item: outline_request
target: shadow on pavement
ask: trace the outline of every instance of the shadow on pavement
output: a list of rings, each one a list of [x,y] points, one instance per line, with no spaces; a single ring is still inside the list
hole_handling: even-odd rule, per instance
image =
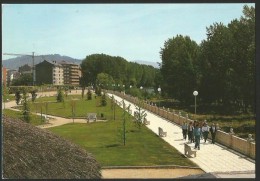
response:
[[[204,174],[190,175],[189,176],[179,177],[177,178],[183,179],[187,179],[185,178],[189,179],[193,179],[208,178],[217,178],[217,177],[210,173],[206,173]]]

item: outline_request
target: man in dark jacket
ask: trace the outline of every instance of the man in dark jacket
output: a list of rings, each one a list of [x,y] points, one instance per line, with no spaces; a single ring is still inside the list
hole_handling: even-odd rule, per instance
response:
[[[213,123],[210,128],[210,131],[212,139],[212,144],[215,144],[215,138],[217,130],[218,129],[215,123]]]

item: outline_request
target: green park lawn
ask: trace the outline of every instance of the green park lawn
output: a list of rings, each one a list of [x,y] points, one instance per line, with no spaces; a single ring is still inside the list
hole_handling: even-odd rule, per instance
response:
[[[22,112],[18,111],[14,111],[9,109],[4,109],[3,111],[3,115],[7,116],[11,118],[19,119],[23,120],[23,117]],[[33,125],[37,126],[38,125],[44,124],[44,123],[41,118],[41,116],[39,116],[31,114],[31,119],[30,123]]]
[[[76,117],[84,117],[89,112],[103,113],[107,121],[105,122],[99,122],[88,124],[73,123],[47,129],[79,145],[94,155],[95,158],[100,162],[102,166],[134,166],[167,165],[196,166],[193,162],[186,158],[174,148],[150,130],[144,126],[139,130],[132,120],[133,118],[128,115],[128,119],[126,123],[126,146],[123,145],[122,132],[122,126],[123,110],[116,105],[115,121],[114,118],[114,114],[111,108],[111,100],[107,97],[107,106],[100,106],[101,97],[94,98],[91,100],[81,99],[81,96],[73,96],[69,96],[65,99],[65,103],[56,103],[56,97],[48,97],[38,98],[35,103],[31,103],[31,111],[36,112],[40,112],[40,105],[42,102],[42,112],[45,113],[45,106],[44,102],[48,102],[47,113],[53,115],[65,117],[71,117],[71,100],[76,98]]]
[[[34,103],[30,102],[30,108],[31,112],[41,113],[46,114],[46,110],[47,110],[47,114],[57,116],[68,118],[72,118],[72,102],[74,99],[75,105],[75,118],[86,118],[87,113],[97,113],[99,118],[101,117],[101,113],[103,114],[105,119],[112,119],[114,118],[112,112],[113,112],[111,108],[111,101],[108,97],[107,100],[107,106],[101,106],[101,97],[97,96],[96,98],[93,96],[92,100],[86,100],[86,98],[82,99],[80,95],[68,95],[70,96],[66,97],[64,103],[56,101],[56,97],[55,96],[51,97],[45,97],[37,98]],[[116,105],[115,117],[117,118],[120,113],[122,113],[122,110]],[[22,107],[20,106],[16,108],[22,109]]]
[[[192,162],[186,158],[174,148],[150,130],[144,126],[139,130],[132,121],[127,121],[126,128],[126,145],[124,146],[121,132],[122,124],[122,120],[111,120],[107,122],[99,122],[87,124],[72,123],[57,127],[49,128],[49,130],[81,146],[89,152],[92,153],[99,163],[103,166],[140,166],[165,165],[197,166]]]

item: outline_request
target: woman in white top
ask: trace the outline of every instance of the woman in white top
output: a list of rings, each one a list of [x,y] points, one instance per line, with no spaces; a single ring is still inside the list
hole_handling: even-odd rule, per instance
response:
[[[208,138],[209,131],[209,127],[205,121],[202,127],[202,133],[204,140],[205,144]]]

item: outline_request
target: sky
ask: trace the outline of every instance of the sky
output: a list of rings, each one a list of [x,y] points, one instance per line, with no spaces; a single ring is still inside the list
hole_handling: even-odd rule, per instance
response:
[[[186,4],[161,3],[157,4],[2,4],[2,53],[31,54],[35,51],[35,55],[57,54],[69,56],[78,59],[83,59],[90,54],[102,53],[113,56],[120,56],[129,61],[138,61],[161,62],[160,55],[160,51],[164,46],[165,41],[178,35],[188,36],[199,44],[206,39],[206,28],[215,23],[222,23],[226,25],[235,19],[239,19],[243,14],[242,12],[244,3],[232,3]],[[13,56],[2,55],[3,60],[13,58]],[[247,4],[247,5],[255,7],[255,4]]]

